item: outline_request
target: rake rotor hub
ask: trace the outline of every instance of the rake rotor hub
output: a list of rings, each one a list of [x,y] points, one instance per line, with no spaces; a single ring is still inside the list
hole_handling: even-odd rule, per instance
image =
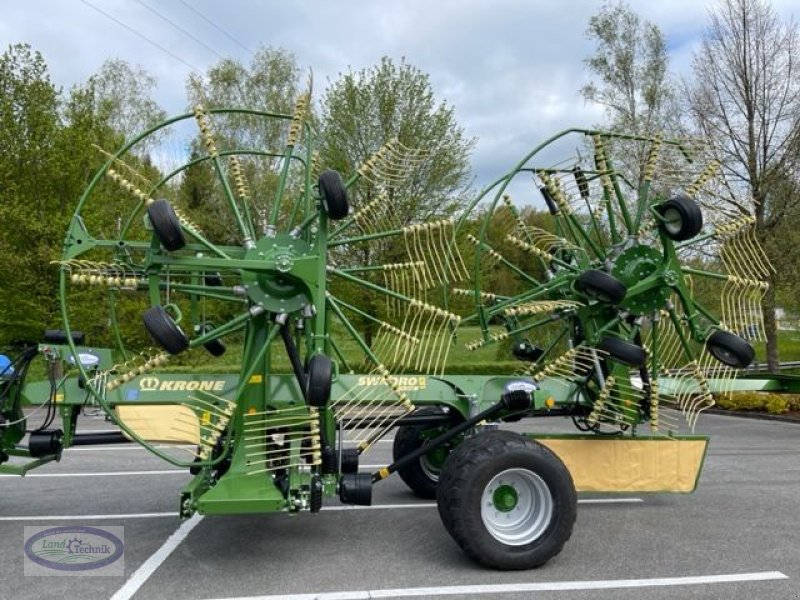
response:
[[[669,285],[663,276],[665,272],[665,259],[661,252],[654,248],[642,245],[637,245],[623,251],[614,261],[611,273],[625,285],[628,290],[627,294],[621,305],[632,312],[638,314],[650,313],[663,307],[671,292]],[[641,291],[636,292],[636,286],[648,280],[653,281],[653,285]]]
[[[299,310],[311,301],[310,284],[315,274],[319,258],[308,243],[285,234],[281,234],[271,238],[262,238],[253,249],[247,251],[245,259],[258,264],[260,270],[246,271],[241,275],[249,300],[254,304],[262,306],[269,311],[277,313],[285,312],[290,313]]]

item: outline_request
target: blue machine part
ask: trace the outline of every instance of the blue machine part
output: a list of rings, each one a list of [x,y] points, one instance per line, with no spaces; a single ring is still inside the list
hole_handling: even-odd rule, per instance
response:
[[[5,378],[13,376],[15,372],[14,368],[11,361],[7,355],[0,354],[0,378]]]

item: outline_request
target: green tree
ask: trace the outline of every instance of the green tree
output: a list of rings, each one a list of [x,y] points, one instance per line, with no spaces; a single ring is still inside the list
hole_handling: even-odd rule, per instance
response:
[[[62,238],[82,194],[97,171],[108,160],[105,151],[112,151],[122,144],[126,135],[112,126],[108,114],[100,106],[96,78],[90,77],[87,81],[74,87],[62,102],[62,124],[55,137],[60,161],[57,174],[58,194],[53,201],[59,203],[60,209],[52,214],[59,231],[51,245],[57,261],[60,248],[57,242]],[[109,290],[95,286],[81,286],[69,285],[67,301],[70,326],[84,332],[91,344],[114,346],[114,340],[109,324]],[[92,236],[104,239],[117,239],[120,227],[137,203],[114,182],[103,177],[98,184],[89,200],[81,210],[81,218]],[[134,294],[120,293],[115,296],[115,311],[126,340],[145,337],[140,318],[143,309],[141,298]],[[129,156],[125,159],[127,164],[154,180],[159,179],[146,156]],[[53,287],[54,298],[58,295],[56,270],[51,266],[52,274],[47,283]],[[88,257],[100,261],[111,261],[111,252],[104,256],[93,253]],[[134,229],[141,223],[141,219],[136,219]]]
[[[294,56],[285,50],[261,47],[248,65],[232,59],[224,59],[212,66],[204,76],[192,75],[187,80],[187,95],[192,106],[201,105],[204,109],[225,108],[241,108],[293,116],[299,92],[299,71]],[[275,201],[277,178],[276,174],[281,164],[280,156],[285,150],[290,122],[286,119],[271,119],[243,114],[214,114],[211,119],[213,136],[220,152],[237,149],[273,153],[272,157],[261,155],[238,155],[238,161],[247,185],[250,199],[248,207],[254,219],[261,220]],[[187,171],[186,180],[181,184],[180,197],[182,205],[213,239],[225,243],[236,243],[240,236],[221,186],[210,164],[205,162]],[[284,197],[293,194],[304,181],[292,170]],[[203,143],[199,136],[191,144],[191,156],[196,159],[207,155]],[[231,180],[231,165],[224,160],[228,174]]]
[[[384,190],[377,190],[378,186],[367,183],[356,190],[354,203],[369,201],[380,191],[387,192],[402,224],[450,214],[462,203],[471,177],[470,154],[474,145],[474,139],[467,138],[456,120],[454,107],[436,100],[428,75],[403,60],[397,65],[389,57],[383,57],[378,65],[357,72],[349,71],[328,86],[321,101],[320,118],[322,164],[345,173],[351,173],[387,142],[395,138],[406,147],[422,151],[425,160],[418,164],[401,185],[386,184]]]
[[[202,161],[192,165],[185,170],[178,188],[178,203],[191,217],[193,222],[212,240],[228,243],[237,243],[237,230],[213,166],[209,161]],[[203,156],[197,148],[196,142],[189,156],[190,161],[195,162]]]
[[[612,128],[644,135],[651,135],[657,132],[674,128],[676,116],[675,101],[669,73],[669,61],[664,34],[657,25],[641,19],[627,4],[620,2],[616,4],[605,4],[597,14],[591,17],[586,34],[589,39],[596,42],[597,46],[595,53],[585,61],[590,70],[600,81],[583,86],[581,92],[586,99],[604,106]]]
[[[469,157],[475,140],[467,138],[456,120],[454,108],[444,102],[437,101],[428,76],[402,59],[398,65],[385,56],[378,65],[355,72],[349,71],[330,84],[322,97],[319,117],[321,165],[351,175],[390,140],[397,139],[402,146],[411,149],[416,160],[406,161],[398,155],[392,164],[384,165],[383,170],[391,173],[390,177],[365,176],[350,191],[350,200],[355,210],[382,196],[386,211],[395,227],[451,215],[464,201],[471,175]],[[341,264],[378,265],[408,261],[402,236],[363,244],[358,249],[334,258]],[[379,314],[383,299],[364,295],[363,291],[344,287],[337,293],[352,300],[371,314]],[[371,340],[372,330],[363,322],[367,341]]]
[[[58,155],[56,141],[59,125],[59,93],[50,80],[44,59],[28,45],[20,44],[9,47],[0,57],[0,178],[3,200],[0,204],[0,249],[3,259],[0,264],[0,335],[4,343],[19,340],[38,340],[44,327],[52,323],[55,310],[54,269],[48,265],[65,230],[53,216],[53,198],[57,196]]]
[[[298,92],[299,70],[293,55],[286,50],[262,47],[257,51],[248,65],[232,59],[224,59],[212,66],[204,76],[193,74],[186,81],[187,96],[192,107],[199,104],[206,108],[245,108],[292,115]],[[262,150],[281,150],[289,128],[281,121],[257,119],[245,116],[219,116],[215,118],[215,131],[221,146],[231,147],[236,146]]]
[[[700,132],[711,143],[714,153],[721,161],[731,185],[720,209],[755,216],[756,235],[777,261],[783,261],[781,246],[771,240],[780,231],[784,219],[798,210],[798,197],[794,195],[800,162],[800,79],[797,72],[797,57],[800,53],[800,41],[797,24],[783,23],[769,4],[762,0],[724,0],[711,13],[707,31],[693,62],[694,79],[689,87],[690,110]],[[777,276],[773,276],[762,304],[767,344],[767,359],[771,371],[778,368],[777,326],[775,317]]]
[[[597,103],[605,108],[607,121],[603,127],[614,131],[650,137],[660,133],[670,137],[681,132],[680,112],[674,91],[675,85],[669,73],[669,58],[664,34],[657,25],[643,19],[624,2],[605,3],[597,14],[591,17],[586,34],[588,38],[596,43],[596,51],[584,61],[596,79],[582,88],[581,92],[586,100]],[[623,169],[632,181],[640,184],[649,146],[645,143],[634,145],[620,157],[623,163],[615,166]]]
[[[121,59],[109,59],[104,62],[97,74],[93,75],[87,84],[91,89],[95,116],[105,122],[125,139],[129,139],[151,127],[166,118],[166,114],[152,97],[157,82],[153,76],[141,67],[132,65]],[[151,138],[151,144],[157,143],[157,139]]]
[[[60,326],[58,268],[53,262],[59,260],[61,243],[80,196],[97,169],[106,161],[106,157],[96,146],[112,149],[120,144],[125,133],[116,129],[113,112],[106,109],[113,103],[119,115],[126,113],[131,102],[138,106],[156,106],[145,97],[122,97],[111,103],[109,88],[100,86],[97,76],[72,89],[66,97],[51,83],[44,58],[27,44],[9,47],[0,57],[0,179],[4,201],[0,205],[0,250],[4,258],[0,266],[0,344],[21,340],[38,340],[44,328]],[[83,213],[84,219],[94,235],[111,239],[116,234],[118,218],[131,210],[131,201],[115,185],[104,182],[100,185],[102,197]],[[98,302],[106,302],[95,290],[81,293],[71,305],[79,328],[87,326],[93,343],[109,343],[107,324],[97,317]],[[144,156],[139,167],[152,169]]]

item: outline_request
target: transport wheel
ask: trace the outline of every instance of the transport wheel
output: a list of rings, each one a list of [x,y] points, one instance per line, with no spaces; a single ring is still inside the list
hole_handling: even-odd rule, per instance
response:
[[[436,499],[437,489],[441,469],[450,452],[457,441],[455,440],[441,446],[422,456],[416,461],[398,471],[399,476],[418,497],[428,499]],[[396,461],[419,448],[430,439],[444,432],[451,424],[433,427],[424,425],[403,425],[398,428],[393,447],[393,460]],[[423,407],[416,410],[413,414],[418,416],[437,415],[442,414],[441,409],[434,407]]]
[[[449,457],[441,472],[437,500],[439,513],[448,532],[469,556],[483,565],[504,570],[530,569],[540,566],[559,553],[571,534],[576,515],[577,498],[573,482],[569,472],[559,458],[545,447],[518,434],[505,431],[489,431],[465,440]]]
[[[227,349],[225,344],[219,339],[214,339],[202,345],[212,356],[217,357],[224,355]],[[203,323],[196,327],[196,331],[200,334],[203,334],[214,329],[214,325],[210,323]]]

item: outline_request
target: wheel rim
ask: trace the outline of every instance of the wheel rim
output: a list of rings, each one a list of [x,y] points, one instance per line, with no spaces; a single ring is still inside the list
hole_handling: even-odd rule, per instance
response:
[[[520,468],[512,468],[495,475],[484,488],[481,500],[481,515],[484,525],[491,536],[505,545],[519,546],[529,544],[542,536],[552,522],[554,507],[554,502],[548,486],[539,475],[529,470]]]
[[[420,457],[419,461],[420,467],[424,474],[432,481],[438,483],[442,464],[443,464],[443,460],[438,455],[431,456],[427,454]]]
[[[670,207],[669,209],[665,210],[662,216],[664,221],[664,226],[667,232],[673,235],[677,235],[682,229],[683,221],[680,212]]]
[[[718,345],[709,346],[710,353],[721,362],[727,365],[738,365],[739,362],[738,357],[726,348]]]

